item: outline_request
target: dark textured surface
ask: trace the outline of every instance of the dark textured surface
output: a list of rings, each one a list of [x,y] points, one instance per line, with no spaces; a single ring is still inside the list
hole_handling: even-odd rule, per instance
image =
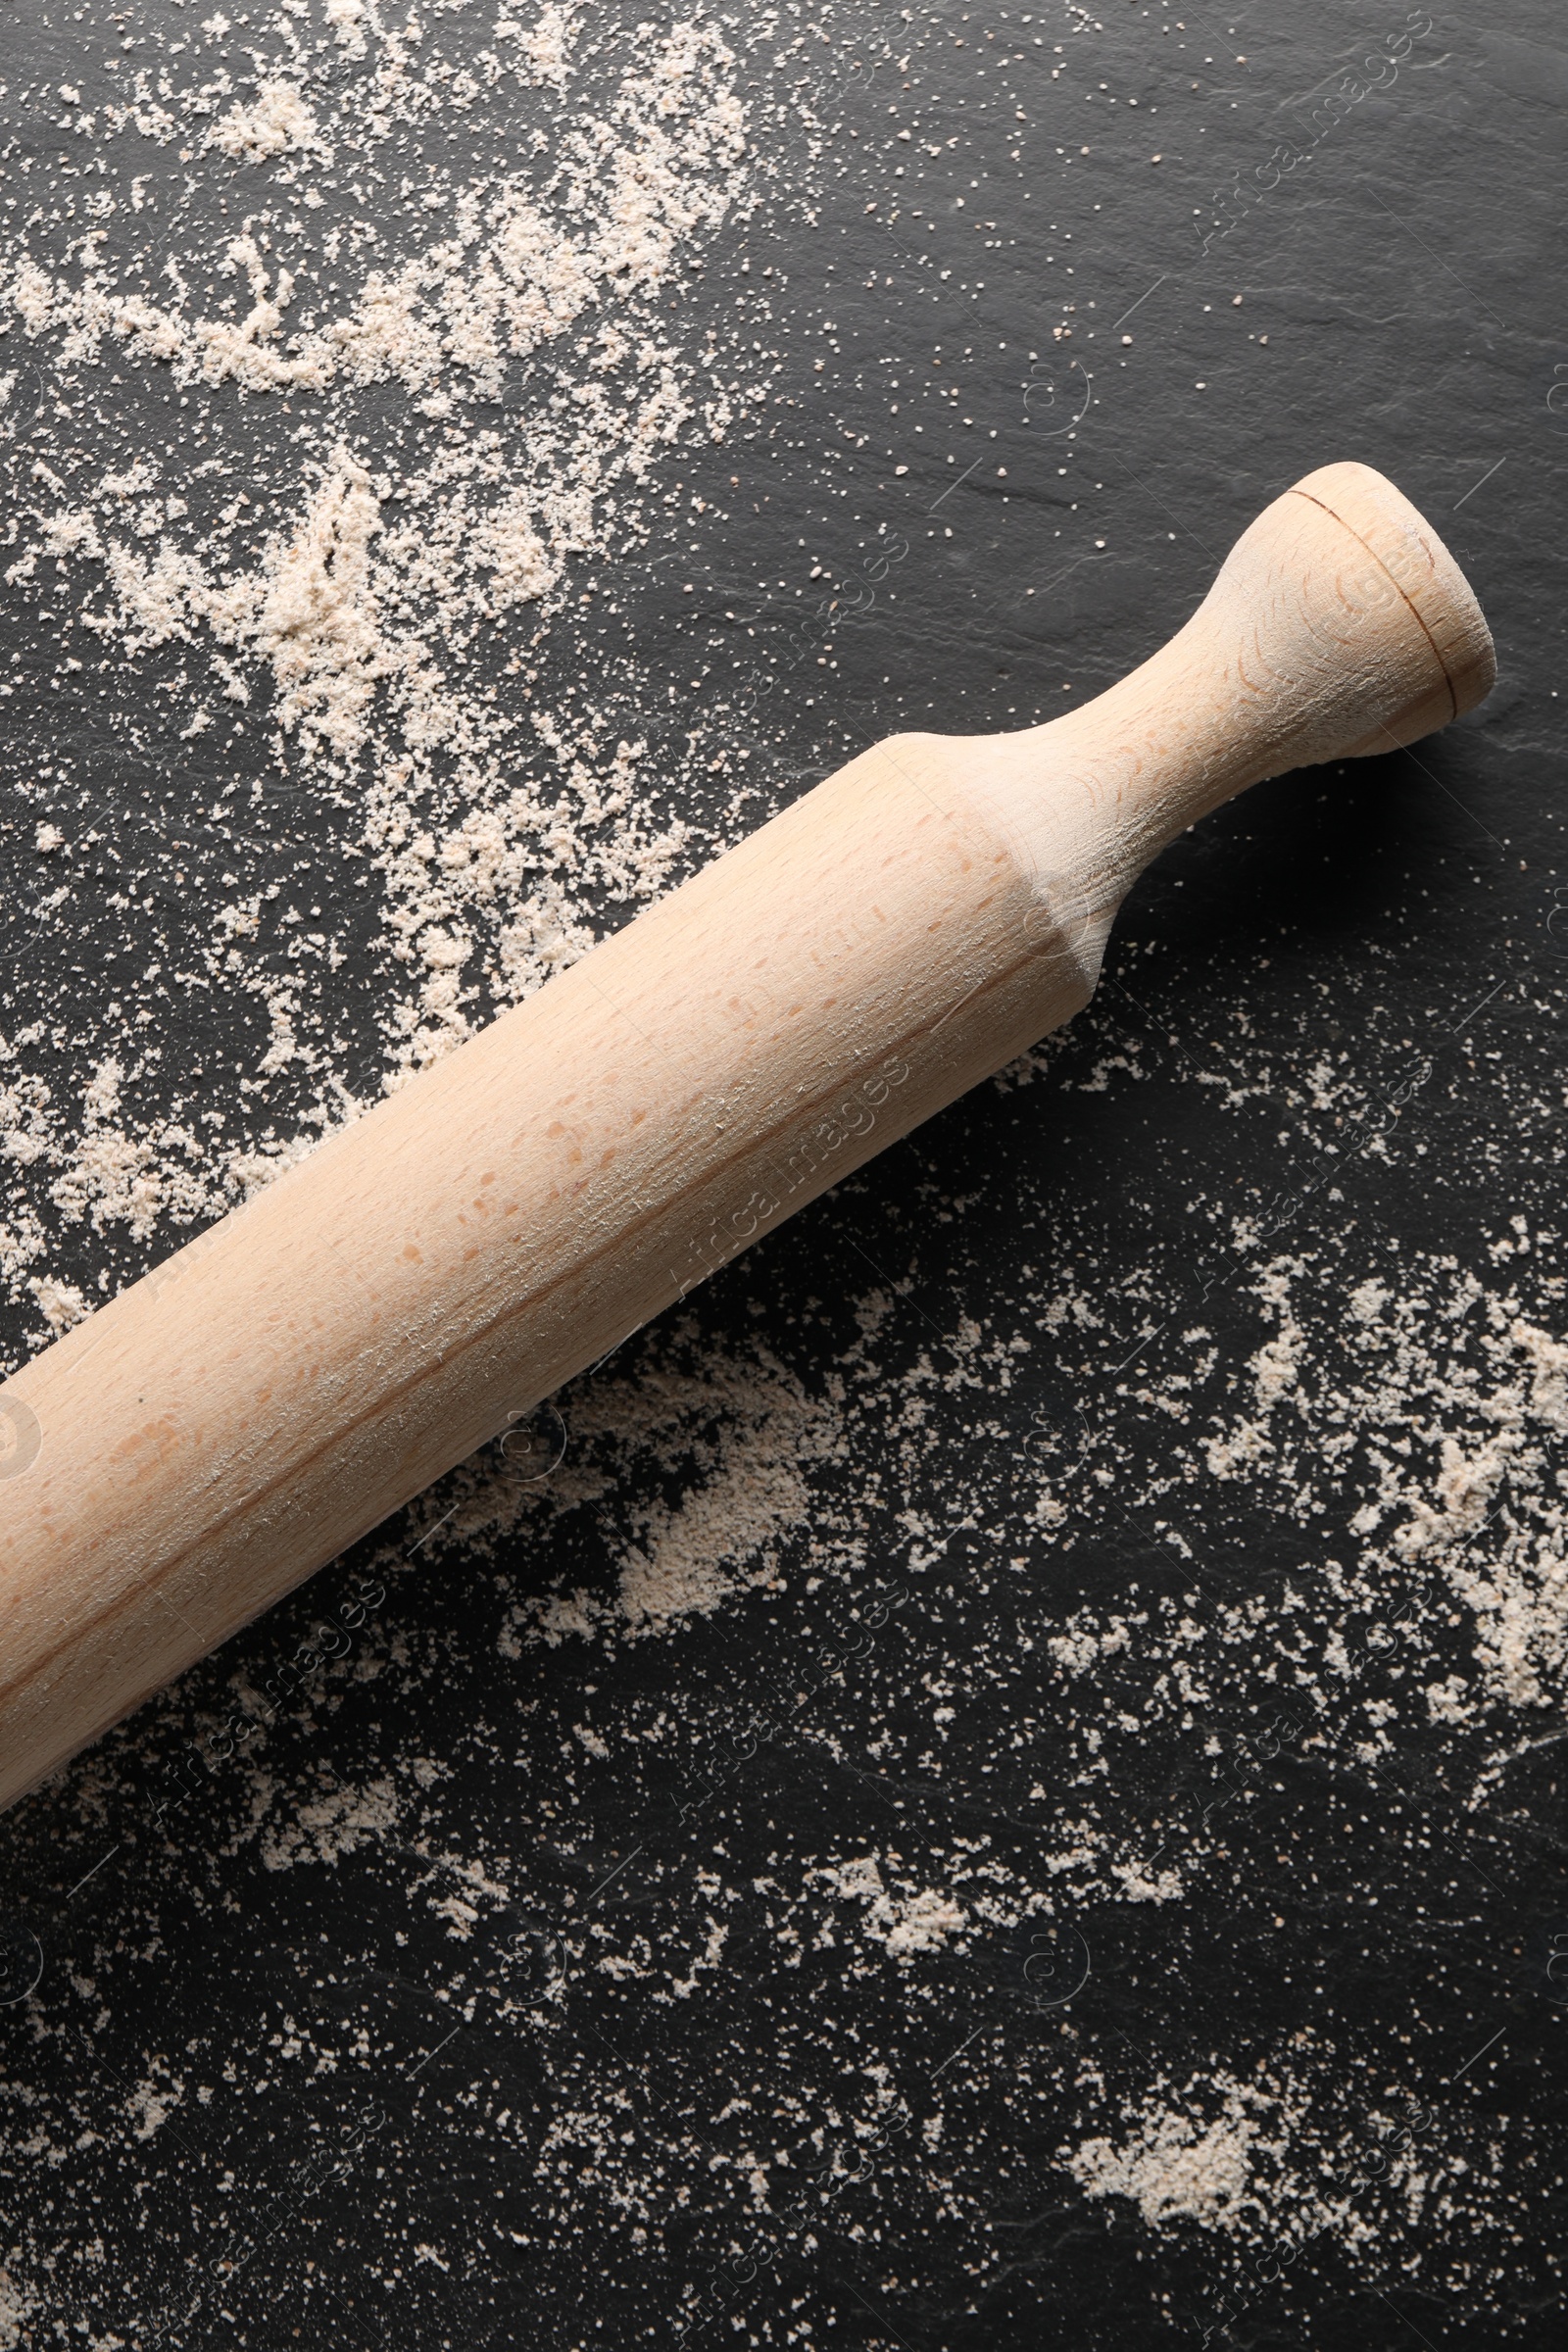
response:
[[[1376,1409],[1318,1414],[1239,1478],[1205,1469],[1200,1432],[1234,1425],[1269,1323],[1259,1280],[1288,1260],[1293,1312],[1326,1383],[1355,1388],[1349,1294],[1373,1282],[1438,1315],[1468,1270],[1508,1316],[1560,1332],[1561,1032],[1558,483],[1568,34],[1541,0],[1482,16],[1375,9],[839,10],[786,70],[759,40],[745,69],[763,95],[799,81],[826,131],[760,129],[781,170],[680,298],[695,331],[777,272],[777,374],[762,417],[671,468],[713,503],[698,541],[618,588],[652,712],[666,675],[754,759],[755,800],[687,813],[731,832],[896,725],[997,729],[1092,695],[1171,633],[1253,513],[1309,466],[1351,455],[1388,470],[1446,536],[1493,622],[1502,682],[1480,712],[1411,755],[1264,786],[1178,844],[1133,894],[1094,1004],[1051,1052],[953,1109],[734,1265],[563,1400],[572,1491],[542,1482],[517,1530],[470,1546],[426,1538],[452,1499],[439,1493],[140,1715],[0,1824],[8,1911],[0,2254],[22,2344],[460,2347],[696,2341],[912,2347],[1546,2345],[1560,2341],[1565,1938],[1560,1685],[1449,1721],[1403,1701],[1415,1685],[1473,1676],[1474,1615],[1391,1569],[1379,1615],[1344,1569],[1390,1447],[1419,1467],[1500,1424],[1406,1371]],[[104,713],[179,667],[166,651],[59,718],[54,639],[24,582],[6,592],[23,685],[1,713],[13,968],[4,1026],[54,1018],[28,1064],[63,1092],[107,1037],[115,956],[167,958],[210,921],[220,864],[173,718],[131,759]],[[529,1600],[559,1587],[609,1599],[631,1548],[728,1477],[758,1368],[796,1417],[810,1509],[766,1537],[761,1579],[658,1639],[517,1640]],[[1226,2105],[1260,2118],[1250,2207],[1217,2221],[1089,2195],[1062,2153],[1100,2135],[1124,2145],[1154,2098],[1208,2127]],[[103,28],[30,4],[4,11],[8,194],[40,128],[22,85],[84,77]],[[334,824],[257,753],[251,867],[349,900]],[[77,899],[39,924],[32,828],[56,812],[148,868],[133,916]],[[213,1730],[326,1616],[350,1623],[352,1647],[237,1754]],[[238,997],[160,1011],[170,1089],[267,1038],[260,1006]],[[374,1089],[378,953],[371,924],[321,990],[348,1084]],[[870,1855],[888,1886],[951,1893],[967,1925],[898,1958],[841,1875]],[[51,1270],[116,1285],[179,1239],[61,1223]],[[101,428],[39,410],[42,451],[92,428],[117,452],[157,431],[164,377],[143,368]],[[1409,29],[1398,73],[1314,135],[1312,106]],[[1131,1622],[1084,1675],[1046,1648],[1075,1612]],[[75,753],[70,801],[16,795],[63,725]],[[241,447],[284,426],[230,386],[200,396]],[[1563,1452],[1549,1414],[1522,1440],[1545,1513]],[[568,616],[540,656],[564,674],[604,657]],[[41,1336],[19,1291],[12,1360]],[[1392,1728],[1367,1750],[1368,1696]]]

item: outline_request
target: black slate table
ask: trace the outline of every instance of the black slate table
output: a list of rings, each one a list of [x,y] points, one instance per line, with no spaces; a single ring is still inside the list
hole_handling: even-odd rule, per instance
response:
[[[1458,1340],[1437,1401],[1395,1348],[1373,1400],[1354,1350],[1394,1316],[1426,1364],[1444,1312],[1560,1333],[1563,1149],[1559,511],[1568,377],[1561,273],[1568,32],[1542,0],[1491,10],[1101,5],[1091,10],[869,6],[724,19],[753,119],[753,191],[669,298],[682,332],[755,350],[766,382],[722,440],[676,439],[655,478],[681,495],[641,554],[581,576],[614,619],[559,597],[529,652],[540,693],[591,675],[678,781],[695,859],[895,727],[985,731],[1048,717],[1107,684],[1178,626],[1253,513],[1311,466],[1352,456],[1387,470],[1445,533],[1494,626],[1502,675],[1484,709],[1407,755],[1281,779],[1178,842],[1129,903],[1096,1001],[1066,1033],[795,1219],[562,1397],[509,1524],[452,1540],[498,1459],[469,1468],[150,1705],[4,1820],[0,2344],[404,2348],[666,2344],[1462,2347],[1560,2342],[1565,1969],[1560,1609],[1543,1581],[1532,1690],[1501,1696],[1476,1658],[1484,1615],[1426,1554],[1367,1582],[1365,1514],[1389,1477],[1442,1492],[1445,1434],[1471,1459],[1516,1408]],[[70,1102],[145,1004],[161,1057],[140,1100],[190,1090],[264,1148],[293,1135],[304,1096],[241,1092],[268,1031],[259,1000],[144,986],[212,922],[232,861],[325,909],[344,956],[312,983],[344,1085],[374,1095],[389,967],[341,816],[251,736],[221,756],[177,724],[211,646],[173,642],[104,677],[61,669],[69,590],[44,570],[6,586],[4,1077]],[[310,408],[197,385],[183,414],[152,363],[74,407],[13,318],[10,481],[82,444],[159,452],[209,428],[266,471]],[[0,21],[7,198],[67,170],[54,104],[125,36],[157,63],[196,14],[18,3]],[[79,1216],[13,1136],[9,1218],[49,1244],[13,1267],[11,1364],[47,1338],[29,1269],[100,1296],[157,1260],[189,1228]],[[1459,1546],[1473,1578],[1528,1519],[1546,1547],[1565,1425],[1544,1388],[1509,1460],[1531,1464],[1528,1509],[1498,1473]],[[623,1578],[687,1544],[717,1578],[707,1607],[627,1618]],[[551,89],[433,124],[426,164],[548,116]],[[153,198],[214,201],[218,164],[156,151]],[[118,852],[129,895],[84,850],[67,900],[38,826]],[[747,760],[745,789],[680,764],[696,724]],[[427,38],[480,48],[494,28],[464,9],[430,14]],[[719,1571],[704,1511],[740,1531]],[[583,889],[590,929],[632,910]],[[237,774],[243,824],[207,813]],[[639,12],[586,12],[607,42]]]

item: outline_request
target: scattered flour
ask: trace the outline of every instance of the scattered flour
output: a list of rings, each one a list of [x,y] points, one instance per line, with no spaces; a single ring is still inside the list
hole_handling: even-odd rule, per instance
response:
[[[1265,1266],[1255,1293],[1278,1331],[1250,1360],[1253,1407],[1177,1449],[1192,1494],[1242,1480],[1297,1522],[1346,1526],[1352,1562],[1327,1561],[1341,1607],[1396,1622],[1400,1651],[1442,1630],[1458,1601],[1474,1622],[1474,1681],[1433,1680],[1431,1713],[1447,1722],[1473,1719],[1489,1706],[1551,1708],[1568,1696],[1568,1507],[1553,1450],[1568,1428],[1568,1347],[1528,1313],[1521,1286],[1488,1288],[1449,1259],[1410,1261],[1396,1280],[1370,1274],[1349,1289],[1349,1314],[1335,1332],[1314,1317],[1312,1339],[1291,1304],[1297,1291],[1319,1284],[1324,1269],[1298,1256]],[[1124,1643],[1125,1619],[1082,1613],[1049,1646],[1065,1670],[1083,1674]],[[1545,1296],[1559,1300],[1562,1285],[1550,1281]]]
[[[229,20],[210,17],[183,64],[158,74],[109,52],[111,104],[80,125],[103,168],[83,234],[69,184],[0,234],[0,321],[62,399],[90,405],[127,373],[147,386],[128,462],[39,450],[19,415],[0,411],[11,583],[50,576],[62,633],[98,641],[100,673],[135,679],[148,657],[179,661],[166,687],[177,736],[272,765],[380,885],[382,1084],[395,1085],[592,945],[611,902],[636,905],[662,890],[696,845],[679,806],[682,772],[727,773],[731,733],[701,712],[674,750],[615,718],[597,677],[555,705],[539,690],[553,626],[619,615],[625,573],[681,502],[667,475],[760,410],[773,366],[744,324],[682,317],[674,293],[756,203],[756,150],[737,55],[702,5],[583,47],[577,11],[553,5],[503,18],[480,63],[489,88],[548,98],[494,145],[493,171],[455,177],[440,132],[463,129],[477,93],[464,25],[393,28],[361,0],[332,0],[314,53],[286,11],[269,24],[249,89],[234,90]],[[154,1023],[143,1052],[120,1051],[117,1102],[73,1102],[29,1080],[26,1030],[0,1037],[0,1134],[6,1154],[42,1186],[0,1231],[0,1273],[43,1309],[40,1342],[57,1334],[69,1285],[38,1265],[63,1226],[121,1227],[131,1244],[242,1200],[365,1105],[304,986],[279,980],[270,936],[283,911],[260,897],[238,918],[219,905],[195,984],[260,999],[269,1038],[221,1115],[204,1121],[144,1110],[167,1016],[152,972],[116,1011],[128,1041],[138,1009]],[[203,837],[247,814],[233,782],[186,820]],[[179,143],[187,170],[176,221],[154,162]],[[284,1130],[257,1116],[279,1080],[293,1089]],[[187,412],[159,431],[159,383],[174,386]],[[615,673],[624,705],[644,690],[631,649]],[[37,850],[71,856],[60,826],[42,822]],[[287,948],[325,958],[337,951],[305,929]],[[226,449],[245,417],[264,435],[256,451]],[[125,749],[145,749],[136,721],[119,714]]]
[[[866,1906],[862,1922],[865,1934],[884,1946],[890,1957],[905,1962],[921,1953],[939,1949],[953,1936],[959,1936],[972,1924],[952,1894],[933,1889],[888,1890],[876,1856],[863,1856],[846,1864],[826,1867],[809,1874],[841,1896],[861,1901]]]
[[[128,2096],[127,2106],[134,2119],[134,2136],[139,2140],[150,2140],[183,2099],[183,2082],[171,2076],[161,2061],[155,2061],[153,2069]]]
[[[1286,2248],[1284,2268],[1308,2242],[1331,2240],[1355,2272],[1376,2275],[1387,2265],[1390,2239],[1491,2167],[1477,2121],[1402,2094],[1384,2080],[1366,2079],[1311,2049],[1312,2035],[1298,2033],[1292,2063],[1266,2065],[1249,2082],[1221,2064],[1175,2086],[1164,2077],[1121,2103],[1115,2130],[1059,2145],[1056,2158],[1092,2198],[1127,2198],[1151,2228],[1167,2232],[1190,2223],[1218,2236]]]
[[[935,1890],[923,1890],[900,1902],[884,1896],[872,1905],[866,1919],[867,1932],[880,1938],[893,1958],[906,1959],[923,1951],[939,1948],[950,1936],[961,1933],[967,1923],[961,1908],[948,1896]]]
[[[615,1546],[623,1561],[613,1603],[580,1589],[528,1601],[510,1612],[500,1640],[507,1655],[539,1639],[551,1645],[616,1626],[629,1638],[666,1632],[685,1619],[712,1614],[737,1590],[770,1584],[776,1574],[778,1545],[804,1526],[811,1508],[810,1467],[833,1444],[830,1416],[765,1351],[755,1364],[710,1357],[698,1374],[656,1369],[634,1385],[598,1381],[572,1401],[572,1455],[546,1489],[508,1491],[504,1475],[478,1487],[451,1523],[452,1541],[466,1544],[542,1510],[551,1522],[612,1505],[638,1483],[629,1473],[639,1457],[693,1458],[697,1473],[678,1501],[654,1500]]]
[[[333,1864],[395,1826],[401,1809],[392,1780],[381,1776],[359,1788],[333,1787],[272,1824],[262,1838],[260,1851],[265,1866],[271,1871],[284,1870],[306,1862]]]
[[[17,2352],[27,2340],[24,2333],[26,2324],[39,2308],[37,2298],[4,2270],[0,2268],[0,2352]]]
[[[1253,2167],[1260,2144],[1276,2153],[1279,2142],[1264,2142],[1262,2123],[1244,2090],[1237,2086],[1224,2088],[1222,2117],[1207,2124],[1179,2109],[1167,2110],[1152,2103],[1132,2135],[1119,2146],[1106,2136],[1090,2137],[1065,2156],[1067,2167],[1090,2197],[1122,2196],[1134,2202],[1147,2222],[1157,2228],[1182,2220],[1194,2220],[1205,2228],[1234,2230],[1262,2217],[1263,2208],[1253,2188]]]
[[[207,134],[205,144],[233,159],[253,164],[265,163],[292,150],[316,149],[329,163],[331,151],[320,147],[315,116],[298,89],[280,80],[264,81],[256,100],[249,106],[236,105]]]

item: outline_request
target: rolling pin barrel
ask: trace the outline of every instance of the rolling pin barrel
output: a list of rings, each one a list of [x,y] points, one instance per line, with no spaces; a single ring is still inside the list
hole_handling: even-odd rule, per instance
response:
[[[1490,636],[1464,578],[1413,507],[1369,468],[1337,465],[1287,491],[1242,537],[1200,610],[1153,659],[1094,703],[1047,725],[999,738],[896,737],[861,756],[79,1325],[0,1388],[0,1803],[7,1802],[739,1250],[1081,1007],[1092,993],[1109,921],[1138,871],[1176,834],[1248,784],[1304,762],[1375,752],[1411,741],[1479,702],[1494,675]]]

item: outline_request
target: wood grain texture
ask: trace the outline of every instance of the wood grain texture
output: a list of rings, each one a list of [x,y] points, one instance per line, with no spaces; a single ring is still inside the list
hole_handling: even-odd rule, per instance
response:
[[[1092,993],[1109,922],[1137,872],[1176,834],[1248,784],[1300,763],[1408,742],[1481,699],[1493,680],[1491,637],[1452,560],[1392,484],[1345,465],[1305,477],[1244,534],[1198,613],[1149,662],[1082,711],[1008,737],[899,736],[869,751],[95,1314],[0,1389],[0,1804],[22,1790],[744,1247],[1080,1008]]]

